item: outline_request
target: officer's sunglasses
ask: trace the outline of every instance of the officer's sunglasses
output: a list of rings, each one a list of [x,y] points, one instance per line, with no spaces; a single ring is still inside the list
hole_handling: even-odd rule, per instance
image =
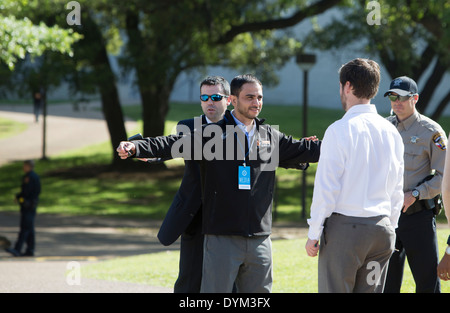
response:
[[[209,98],[211,98],[211,100],[215,102],[220,101],[224,98],[228,98],[228,96],[218,94],[208,95],[204,94],[200,96],[201,101],[205,101],[204,102],[208,101]]]
[[[397,95],[389,94],[388,97],[390,101],[395,102],[395,101],[400,100],[402,102],[408,100],[412,97],[414,96],[412,95],[403,96]]]

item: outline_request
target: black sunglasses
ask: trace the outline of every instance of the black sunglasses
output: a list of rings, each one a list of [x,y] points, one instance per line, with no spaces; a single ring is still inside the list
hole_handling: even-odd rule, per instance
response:
[[[394,102],[398,100],[400,100],[402,102],[408,100],[412,97],[413,97],[413,95],[409,95],[405,96],[395,95],[389,94],[388,97],[390,101]]]
[[[225,97],[226,98],[228,98],[228,96],[226,96],[218,94],[208,95],[204,94],[200,96],[201,101],[205,101],[204,102],[208,101],[208,100],[210,97],[213,102],[220,101]]]

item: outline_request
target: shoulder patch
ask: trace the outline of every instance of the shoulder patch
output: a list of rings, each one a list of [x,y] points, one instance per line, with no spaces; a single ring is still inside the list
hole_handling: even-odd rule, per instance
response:
[[[432,140],[436,147],[437,147],[441,150],[446,150],[446,148],[445,137],[438,133],[439,134],[435,134],[432,138]]]

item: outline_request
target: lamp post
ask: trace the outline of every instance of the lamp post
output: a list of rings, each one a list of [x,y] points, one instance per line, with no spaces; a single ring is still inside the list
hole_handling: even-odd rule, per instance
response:
[[[303,137],[308,136],[307,119],[308,120],[308,73],[313,66],[316,62],[316,55],[310,54],[299,53],[296,57],[296,62],[300,68],[303,72]],[[303,171],[302,180],[302,210],[301,214],[302,218],[305,218],[306,212],[306,199],[307,189],[306,178],[307,176],[306,171]]]

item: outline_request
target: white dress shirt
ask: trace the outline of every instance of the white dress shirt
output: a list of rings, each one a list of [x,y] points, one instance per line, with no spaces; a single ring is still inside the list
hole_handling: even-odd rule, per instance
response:
[[[319,240],[325,219],[335,212],[348,216],[359,217],[369,217],[381,215],[385,215],[390,218],[392,226],[396,227],[404,199],[403,188],[404,158],[404,146],[401,136],[394,126],[378,114],[375,105],[361,104],[350,108],[342,118],[331,125],[327,130],[323,139],[315,180],[313,198],[311,209],[311,217],[308,221],[309,227],[308,238],[314,240]]]

